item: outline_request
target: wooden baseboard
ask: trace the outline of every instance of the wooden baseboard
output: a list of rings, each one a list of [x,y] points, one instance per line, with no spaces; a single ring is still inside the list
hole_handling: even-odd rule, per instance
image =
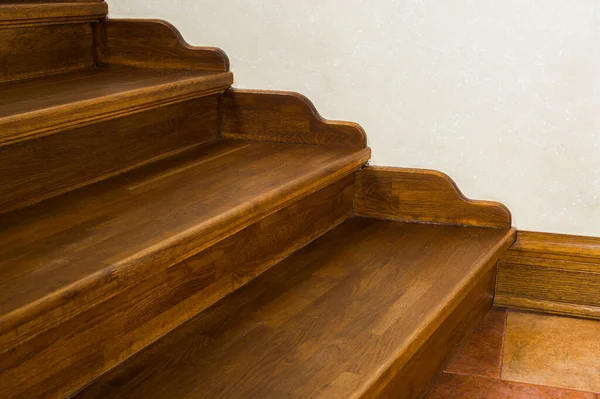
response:
[[[564,315],[600,319],[600,238],[532,232],[518,232],[517,241],[499,263],[499,271],[494,306],[515,308]]]

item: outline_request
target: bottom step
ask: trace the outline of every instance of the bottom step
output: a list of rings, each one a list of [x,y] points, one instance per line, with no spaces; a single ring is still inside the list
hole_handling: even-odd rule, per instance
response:
[[[444,226],[353,218],[283,261],[245,287],[222,300],[82,390],[75,398],[366,398],[376,397],[418,398],[425,392],[431,380],[450,358],[471,330],[491,307],[496,274],[496,261],[514,240],[514,230]]]

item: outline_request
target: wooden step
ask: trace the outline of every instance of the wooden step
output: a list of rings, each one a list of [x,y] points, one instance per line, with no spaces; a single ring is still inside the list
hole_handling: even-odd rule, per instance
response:
[[[224,91],[232,84],[233,78],[231,72],[215,72],[149,69],[141,69],[125,67],[103,67],[23,81],[0,84],[0,146],[51,134],[61,131],[140,112]]]
[[[369,159],[369,149],[231,140],[217,140],[114,178],[50,199],[33,206],[0,217],[0,389],[0,397],[59,397],[101,373],[253,277],[285,255],[288,248],[296,249],[349,216],[352,208],[352,180],[339,180],[362,166]],[[249,243],[250,247],[231,247],[228,238]],[[306,205],[297,205],[304,197],[310,202],[311,213],[306,213]],[[187,297],[200,293],[201,299],[181,304]],[[233,261],[240,263],[240,273],[229,269]],[[226,243],[212,252],[204,251],[218,243]],[[267,243],[252,241],[256,235]],[[209,283],[210,293],[200,290]]]
[[[361,218],[353,218],[294,254],[240,290],[227,297],[94,382],[79,393],[75,398],[328,398],[418,398],[474,326],[491,307],[496,273],[496,261],[514,240],[514,229],[500,229],[419,224]]]

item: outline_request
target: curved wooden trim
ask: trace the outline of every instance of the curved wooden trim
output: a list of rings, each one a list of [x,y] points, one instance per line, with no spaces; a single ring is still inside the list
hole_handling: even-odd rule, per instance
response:
[[[471,200],[464,196],[455,183],[448,175],[438,171],[423,169],[384,167],[368,167],[356,173],[355,188],[355,215],[360,216],[402,220],[405,221],[499,228],[511,228],[511,214],[507,207],[500,203],[491,201]]]
[[[122,65],[146,68],[199,70],[216,71],[229,71],[229,59],[225,52],[217,47],[199,46],[193,46],[187,43],[177,29],[167,21],[150,19],[113,19],[107,18],[100,24],[94,25],[94,32],[97,61],[99,65]]]
[[[93,22],[98,21],[106,16],[108,9],[107,3],[103,2],[68,2],[64,3],[32,3],[10,4],[0,4],[0,27],[15,27],[70,23],[85,22]]]
[[[356,123],[352,122],[326,120],[319,114],[314,105],[308,98],[301,94],[293,92],[237,89],[231,89],[222,94],[220,107],[221,113],[221,137],[228,138],[307,144],[317,144],[334,145],[352,148],[365,148],[367,143],[364,129]]]

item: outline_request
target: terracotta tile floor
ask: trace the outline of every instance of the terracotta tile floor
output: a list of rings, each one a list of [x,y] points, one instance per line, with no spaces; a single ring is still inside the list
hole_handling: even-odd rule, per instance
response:
[[[565,398],[588,399],[600,399],[600,321],[588,320],[493,308],[475,330],[467,343],[453,359],[439,380],[426,395],[425,399],[520,399],[560,399]]]

